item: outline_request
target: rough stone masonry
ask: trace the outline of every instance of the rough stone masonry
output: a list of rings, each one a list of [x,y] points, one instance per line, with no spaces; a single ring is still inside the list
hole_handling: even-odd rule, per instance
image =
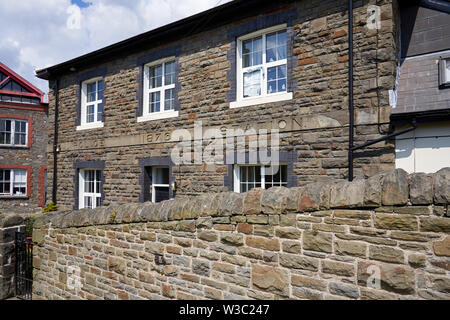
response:
[[[349,132],[348,89],[348,34],[347,1],[317,1],[274,1],[271,10],[255,7],[250,17],[166,43],[149,43],[150,48],[122,55],[112,60],[101,59],[94,65],[60,76],[58,96],[60,112],[58,116],[58,140],[57,187],[53,185],[53,166],[48,167],[48,194],[55,187],[58,205],[71,209],[77,206],[76,171],[74,163],[89,161],[104,163],[103,205],[141,201],[145,187],[140,179],[143,170],[138,163],[149,158],[168,158],[176,143],[170,136],[177,129],[193,131],[195,121],[201,121],[204,128],[243,129],[266,127],[280,130],[280,151],[295,153],[289,177],[300,187],[314,181],[348,179],[348,140]],[[388,90],[394,89],[398,56],[398,39],[397,2],[390,0],[376,1],[355,1],[354,16],[354,68],[355,144],[361,144],[380,137],[379,125],[388,126],[391,112]],[[236,38],[249,32],[249,26],[271,26],[278,23],[287,23],[290,36],[289,71],[292,100],[232,109],[229,104],[237,98],[231,97],[236,85]],[[177,78],[180,87],[177,96],[179,103],[179,117],[157,121],[136,122],[142,93],[139,84],[142,79],[142,59],[149,57],[165,58],[172,55],[176,56],[179,72]],[[216,163],[207,166],[193,163],[173,167],[173,176],[176,181],[176,196],[194,196],[202,193],[231,191],[231,185],[224,181],[233,173],[227,165]],[[80,77],[100,71],[104,73],[104,127],[95,129],[76,131],[80,90]],[[395,168],[395,150],[393,141],[389,140],[355,153],[355,177],[369,177],[379,172]],[[377,4],[381,11],[381,29],[377,31],[367,28],[368,7]],[[49,114],[50,128],[54,126],[55,92],[49,90]],[[53,163],[54,130],[50,130],[48,144],[49,163]],[[379,86],[377,87],[377,63],[379,63]]]
[[[204,194],[194,198],[181,198],[160,203],[128,204],[86,210],[51,213],[37,219],[33,235],[35,245],[33,299],[445,299],[450,300],[450,222],[448,207],[450,200],[450,167],[433,174],[407,174],[402,170],[389,171],[351,182],[315,183],[296,188],[277,187],[265,190],[255,189],[243,194],[231,193]]]

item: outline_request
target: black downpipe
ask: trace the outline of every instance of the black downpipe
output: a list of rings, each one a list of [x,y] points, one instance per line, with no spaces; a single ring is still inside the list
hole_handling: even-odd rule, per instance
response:
[[[353,93],[353,1],[349,0],[348,17],[348,31],[349,69],[349,131],[349,138],[348,171],[348,177],[349,181],[353,181],[353,158],[354,136],[354,116]]]
[[[59,92],[58,79],[56,79],[55,82],[54,88],[55,102],[54,125],[54,130],[53,153],[53,174],[52,197],[52,201],[55,205],[57,202],[57,155],[58,147],[57,149],[58,141],[58,124],[59,110],[58,106],[59,102]]]

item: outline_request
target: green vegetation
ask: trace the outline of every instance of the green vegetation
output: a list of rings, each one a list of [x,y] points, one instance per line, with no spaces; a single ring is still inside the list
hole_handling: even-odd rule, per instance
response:
[[[36,217],[25,218],[25,232],[27,236],[28,237],[32,237],[33,230],[33,226],[36,219]]]
[[[115,210],[111,215],[110,220],[111,223],[114,223],[117,213]]]
[[[45,213],[56,211],[58,210],[56,205],[54,204],[56,203],[51,202],[45,207],[44,207],[42,212]]]

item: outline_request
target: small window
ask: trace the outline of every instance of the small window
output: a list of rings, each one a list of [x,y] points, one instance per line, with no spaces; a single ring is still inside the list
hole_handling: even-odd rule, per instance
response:
[[[147,66],[145,68],[145,79],[144,83],[145,87],[144,94],[144,114],[153,114],[173,111],[175,104],[175,61],[168,61],[160,64]]]
[[[450,87],[450,57],[446,57],[448,58],[441,58],[440,61],[440,78],[439,76],[440,81],[439,85],[442,87]]]
[[[152,201],[153,203],[159,202],[170,199],[170,190],[169,171],[169,167],[152,167],[152,185],[151,189]]]
[[[79,202],[80,200],[79,209],[88,208],[92,209],[101,206],[102,202],[101,185],[101,177],[102,173],[101,170],[85,169],[80,171],[80,178],[79,182],[80,194]]]
[[[27,121],[22,120],[6,119],[0,119],[0,145],[23,146],[27,146]]]
[[[95,79],[93,80],[89,80],[82,83],[81,122],[80,128],[86,128],[84,129],[100,127],[103,123],[103,113],[104,109],[103,102],[103,79]]]
[[[11,169],[0,169],[0,195],[5,196],[27,196],[27,170]]]
[[[247,192],[254,188],[261,188],[266,189],[277,186],[282,186],[287,187],[288,182],[287,175],[287,165],[281,164],[282,165],[268,166],[259,166],[249,165],[235,166],[235,170],[234,174],[235,178],[234,191],[240,193]]]

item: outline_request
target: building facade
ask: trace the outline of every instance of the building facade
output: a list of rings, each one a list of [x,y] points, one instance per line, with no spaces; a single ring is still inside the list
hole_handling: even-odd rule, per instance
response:
[[[48,191],[60,206],[77,209],[126,202],[159,201],[170,198],[209,192],[231,191],[244,192],[255,187],[300,186],[311,182],[366,177],[396,166],[395,139],[384,139],[352,152],[353,160],[349,161],[350,136],[354,147],[384,137],[392,131],[390,91],[395,89],[400,47],[400,6],[396,0],[370,1],[356,1],[349,15],[349,1],[252,1],[235,1],[46,69],[36,71],[38,77],[49,80],[50,123],[48,152],[49,170]],[[276,154],[275,170],[265,161]],[[274,152],[264,153],[264,141]],[[349,178],[349,162],[354,169]],[[228,146],[233,152],[221,151]]]
[[[409,123],[415,118],[417,129],[396,137],[396,165],[410,173],[415,172],[433,173],[444,167],[450,166],[450,33],[450,2],[438,1],[432,5],[424,6],[413,5],[406,6],[401,12],[402,27],[401,32],[401,59],[399,67],[398,81],[397,102],[392,111],[392,121],[402,128],[407,128]]]
[[[48,104],[44,102],[44,94],[38,89],[0,62],[0,212],[28,212],[45,205],[46,199],[46,183],[47,161],[46,149],[47,145]]]

